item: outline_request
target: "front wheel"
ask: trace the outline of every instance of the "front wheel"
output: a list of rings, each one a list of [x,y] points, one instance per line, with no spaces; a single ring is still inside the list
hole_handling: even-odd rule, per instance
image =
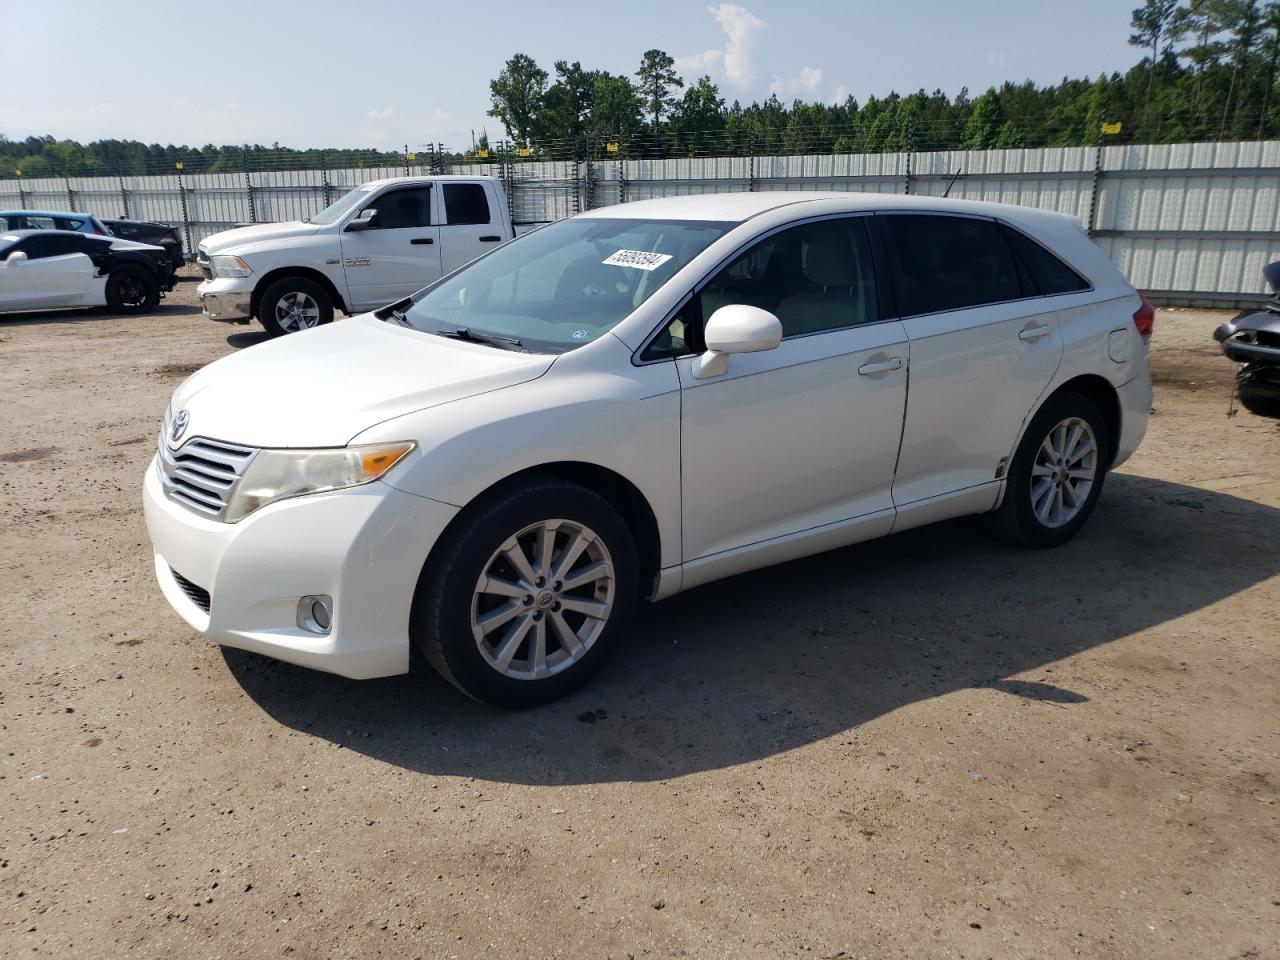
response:
[[[1051,397],[1032,419],[1015,454],[1007,476],[1004,500],[996,516],[998,526],[1012,539],[1037,548],[1061,545],[1082,528],[1098,499],[1109,463],[1110,439],[1108,425],[1098,406],[1086,396],[1068,392]]]
[[[274,337],[307,329],[330,322],[333,317],[333,303],[326,290],[319,283],[304,277],[286,277],[272,283],[263,293],[258,308],[258,318],[269,334]]]
[[[108,277],[105,290],[107,306],[113,311],[127,313],[140,313],[155,309],[159,302],[159,286],[154,276],[139,266],[123,266],[113,271]]]
[[[503,707],[526,707],[556,699],[579,687],[603,664],[631,617],[638,591],[638,559],[632,534],[617,510],[599,495],[578,485],[547,477],[513,488],[471,507],[437,547],[421,579],[411,619],[411,635],[432,665],[460,690],[478,700]]]
[[[1255,415],[1270,417],[1280,417],[1280,375],[1272,368],[1263,370],[1256,367],[1245,367],[1238,377],[1238,395],[1241,405]],[[1275,377],[1274,381],[1268,382],[1268,376]]]

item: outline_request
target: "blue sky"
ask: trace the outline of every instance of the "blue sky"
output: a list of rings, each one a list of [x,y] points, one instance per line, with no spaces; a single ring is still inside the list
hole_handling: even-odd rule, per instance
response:
[[[502,137],[500,123],[486,116],[489,81],[513,52],[526,52],[550,72],[555,59],[580,60],[585,66],[632,73],[645,50],[656,46],[672,54],[688,78],[710,72],[728,101],[762,99],[775,89],[781,98],[826,99],[940,87],[951,95],[965,85],[975,93],[1005,80],[1046,82],[1126,68],[1142,56],[1127,44],[1129,13],[1138,0],[1077,0],[1068,4],[1029,0],[844,0],[744,0],[736,4],[642,0],[627,3],[483,0],[479,2],[220,0],[210,3],[0,0],[6,82],[0,96],[0,131],[13,138],[46,133],[82,140],[114,137],[189,144],[254,142],[292,146],[400,146],[439,141],[458,149],[485,125],[494,140]]]

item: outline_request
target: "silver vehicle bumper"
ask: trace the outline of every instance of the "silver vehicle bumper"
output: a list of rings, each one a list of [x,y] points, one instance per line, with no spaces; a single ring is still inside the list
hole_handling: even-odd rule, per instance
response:
[[[208,319],[225,322],[248,321],[251,317],[250,292],[214,293],[198,291],[197,295],[204,314]]]

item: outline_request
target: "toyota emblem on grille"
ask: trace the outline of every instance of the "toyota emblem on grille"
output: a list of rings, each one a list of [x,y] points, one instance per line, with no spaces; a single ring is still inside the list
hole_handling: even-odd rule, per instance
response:
[[[172,442],[177,442],[181,437],[187,428],[189,421],[189,414],[188,410],[184,409],[177,414],[172,423],[170,433],[170,438]]]

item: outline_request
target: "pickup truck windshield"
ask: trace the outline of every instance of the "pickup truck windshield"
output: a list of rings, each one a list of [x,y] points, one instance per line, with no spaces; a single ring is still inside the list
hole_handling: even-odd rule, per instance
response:
[[[737,224],[704,221],[574,218],[553,223],[503,246],[415,296],[414,304],[402,314],[406,323],[429,333],[463,331],[511,340],[532,351],[562,353],[598,339],[637,308],[695,256]]]
[[[333,223],[343,216],[346,212],[366,198],[371,191],[369,186],[361,186],[352,190],[322,210],[310,217],[307,222],[320,225],[325,225]]]

